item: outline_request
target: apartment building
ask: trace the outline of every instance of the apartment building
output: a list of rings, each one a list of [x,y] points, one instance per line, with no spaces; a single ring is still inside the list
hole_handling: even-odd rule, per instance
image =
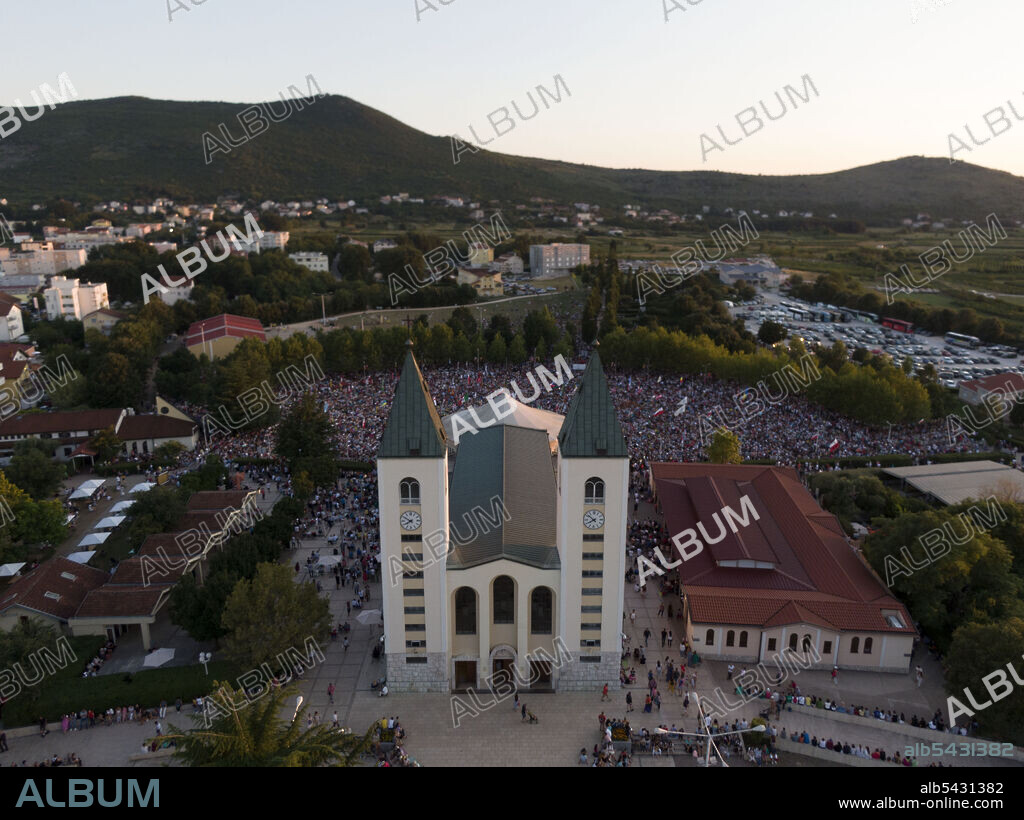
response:
[[[531,275],[535,278],[552,278],[566,275],[580,265],[588,265],[590,261],[590,249],[588,244],[571,244],[553,243],[545,245],[530,245],[530,261]]]
[[[106,283],[81,284],[79,279],[69,279],[63,276],[54,276],[50,281],[50,286],[43,291],[47,316],[52,319],[62,317],[80,319],[96,311],[109,307],[109,300]]]

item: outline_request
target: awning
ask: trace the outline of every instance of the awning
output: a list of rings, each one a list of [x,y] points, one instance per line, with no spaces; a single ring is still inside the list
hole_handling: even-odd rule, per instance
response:
[[[135,503],[136,499],[132,499],[128,500],[124,500],[117,503],[108,511],[112,514],[116,514],[121,513],[127,510]]]
[[[127,516],[119,515],[105,517],[93,526],[92,529],[97,530],[114,528],[120,525],[126,518]]]
[[[65,557],[70,561],[81,564],[87,564],[97,553],[93,550],[88,550],[86,551],[81,551],[70,554]]]
[[[156,486],[156,484],[151,482],[143,482],[136,485],[130,489],[129,493],[145,492]]]
[[[101,544],[112,534],[108,532],[93,532],[89,534],[79,542],[78,546],[81,547],[91,546]]]
[[[104,479],[94,479],[83,482],[70,497],[71,499],[88,498],[92,496],[104,483]]]
[[[25,562],[18,563],[9,563],[0,565],[0,577],[10,577],[14,576],[19,572],[21,568],[25,566]]]

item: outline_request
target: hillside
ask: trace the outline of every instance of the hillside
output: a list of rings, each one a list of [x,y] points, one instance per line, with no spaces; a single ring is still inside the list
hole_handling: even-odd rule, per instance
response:
[[[1024,178],[964,163],[951,166],[946,158],[910,157],[827,174],[791,176],[765,176],[696,171],[672,172],[605,168],[489,153],[464,154],[459,165],[453,164],[449,138],[429,136],[351,99],[333,95],[321,99],[230,152],[216,154],[211,164],[205,165],[202,138],[224,122],[235,137],[242,135],[235,115],[247,105],[211,102],[177,102],[128,97],[65,103],[0,141],[0,195],[14,201],[43,201],[54,197],[122,199],[161,194],[206,201],[230,191],[256,197],[363,197],[406,190],[415,195],[454,194],[475,198],[525,201],[530,196],[552,197],[560,202],[593,201],[609,207],[629,202],[694,211],[703,205],[769,210],[794,207],[875,222],[891,220],[918,213],[980,219],[992,211],[1011,219],[1024,217]]]

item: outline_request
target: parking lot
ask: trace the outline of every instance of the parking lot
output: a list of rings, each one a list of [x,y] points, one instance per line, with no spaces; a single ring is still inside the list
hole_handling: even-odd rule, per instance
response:
[[[758,303],[737,304],[730,312],[743,320],[750,331],[755,334],[765,320],[781,323],[790,334],[801,337],[808,346],[819,344],[827,347],[841,340],[851,353],[858,346],[876,354],[887,353],[898,366],[909,356],[913,361],[915,372],[920,372],[928,363],[934,366],[943,385],[955,389],[960,382],[988,375],[1009,372],[1024,372],[1018,350],[981,343],[976,347],[952,344],[942,335],[929,335],[923,332],[903,333],[851,315],[848,309],[827,305],[815,305],[774,293],[761,291]],[[830,314],[836,320],[830,321],[823,320]]]

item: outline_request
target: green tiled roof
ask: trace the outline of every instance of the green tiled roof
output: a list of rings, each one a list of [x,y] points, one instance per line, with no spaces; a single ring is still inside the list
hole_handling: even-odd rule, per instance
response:
[[[557,548],[556,504],[558,495],[548,437],[545,431],[507,425],[495,425],[463,438],[460,442],[451,484],[449,515],[452,548],[446,565],[449,570],[465,569],[502,558],[543,569],[552,569],[560,566]],[[495,499],[500,499],[508,518],[495,504]]]
[[[382,436],[377,458],[442,457],[445,452],[446,442],[443,426],[415,358],[410,350],[406,357],[390,410],[389,418]]]
[[[562,457],[628,457],[626,445],[598,353],[595,348],[591,355],[576,393],[571,402],[559,434],[559,447]]]

